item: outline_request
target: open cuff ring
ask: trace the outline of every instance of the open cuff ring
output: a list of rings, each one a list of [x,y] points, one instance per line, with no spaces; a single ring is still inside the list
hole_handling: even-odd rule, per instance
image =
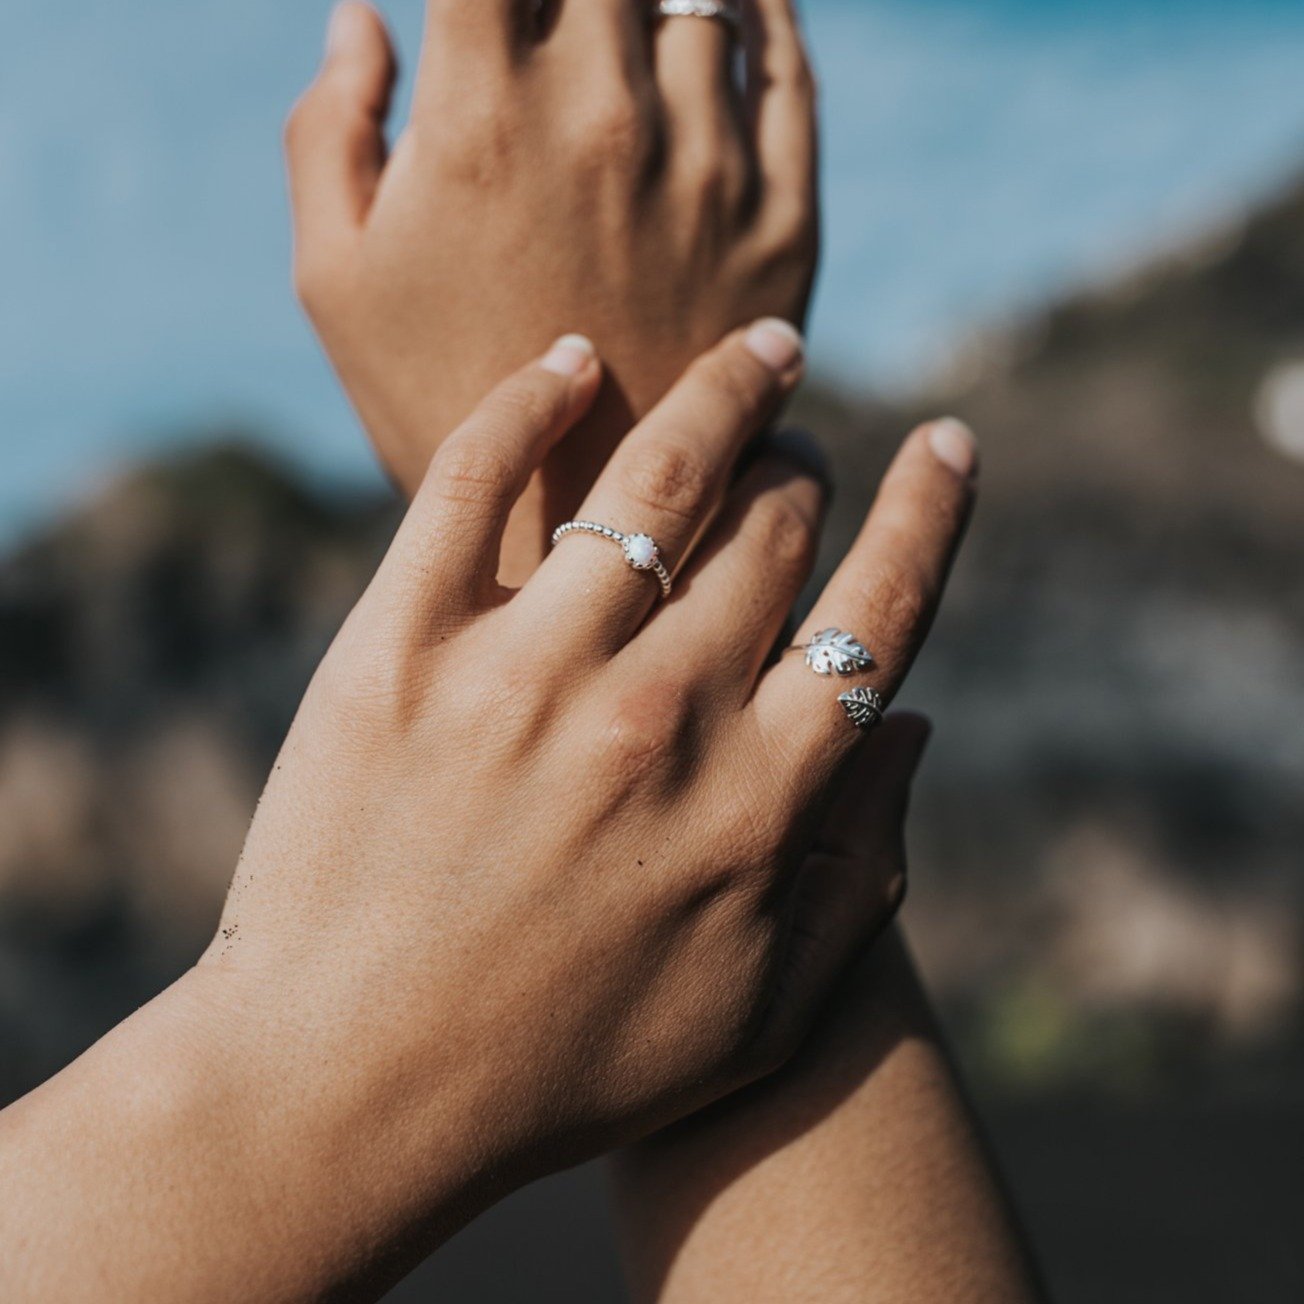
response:
[[[610,527],[590,521],[572,520],[562,524],[553,532],[551,542],[554,547],[566,536],[573,533],[585,533],[608,539],[620,545],[626,562],[633,570],[651,572],[658,581],[664,598],[668,598],[672,590],[672,578],[661,560],[659,547],[650,536],[642,533],[625,534]]]

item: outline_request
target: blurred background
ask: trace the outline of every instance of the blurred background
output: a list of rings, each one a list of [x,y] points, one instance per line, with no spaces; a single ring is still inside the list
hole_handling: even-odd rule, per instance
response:
[[[807,0],[812,45],[826,94],[828,246],[803,414],[834,449],[841,492],[827,557],[841,550],[892,444],[916,416],[956,410],[980,430],[986,456],[984,501],[950,603],[907,697],[939,722],[914,820],[909,926],[1057,1300],[1253,1304],[1304,1299],[1304,1025],[1300,1024],[1304,844],[1304,5],[1294,0]],[[396,509],[291,297],[278,128],[318,58],[326,1],[11,0],[0,61],[0,1100],[10,1100],[50,1074],[191,962],[207,939],[266,769],[310,671],[393,530]],[[599,1175],[584,1169],[526,1191],[469,1229],[395,1293],[396,1300],[620,1300]],[[383,4],[410,56],[418,43],[421,0]]]

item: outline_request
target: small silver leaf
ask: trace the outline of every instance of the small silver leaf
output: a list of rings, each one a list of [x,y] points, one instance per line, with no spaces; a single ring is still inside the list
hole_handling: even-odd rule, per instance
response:
[[[806,655],[807,664],[816,673],[822,675],[836,674],[845,676],[871,668],[873,664],[872,653],[851,634],[832,628],[821,631],[814,636],[807,648]]]

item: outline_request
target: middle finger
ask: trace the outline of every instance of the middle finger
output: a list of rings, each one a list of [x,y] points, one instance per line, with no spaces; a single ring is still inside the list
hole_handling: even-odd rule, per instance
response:
[[[693,364],[667,396],[622,443],[584,502],[576,519],[656,541],[663,565],[672,572],[681,564],[723,495],[740,452],[772,417],[802,376],[804,352],[801,337],[794,327],[776,319],[766,319],[732,335]],[[570,641],[600,660],[610,656],[628,641],[660,594],[653,575],[634,572],[619,546],[609,539],[578,533],[564,537],[518,596],[521,606],[570,631]]]

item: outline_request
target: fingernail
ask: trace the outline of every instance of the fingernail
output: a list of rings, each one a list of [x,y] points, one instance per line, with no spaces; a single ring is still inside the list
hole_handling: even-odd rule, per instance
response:
[[[804,341],[800,332],[791,324],[779,318],[766,318],[755,323],[746,333],[744,340],[746,346],[752,354],[773,371],[784,374],[800,363],[804,355]]]
[[[953,417],[946,417],[932,423],[928,437],[934,456],[966,480],[974,475],[977,467],[977,441],[971,429],[963,422]]]
[[[545,370],[563,377],[575,377],[583,373],[597,356],[595,345],[587,337],[577,334],[569,334],[557,340],[540,362],[540,366]]]
[[[786,428],[772,435],[766,442],[769,449],[789,458],[827,486],[831,486],[832,478],[829,460],[824,450],[810,432],[799,428]]]

